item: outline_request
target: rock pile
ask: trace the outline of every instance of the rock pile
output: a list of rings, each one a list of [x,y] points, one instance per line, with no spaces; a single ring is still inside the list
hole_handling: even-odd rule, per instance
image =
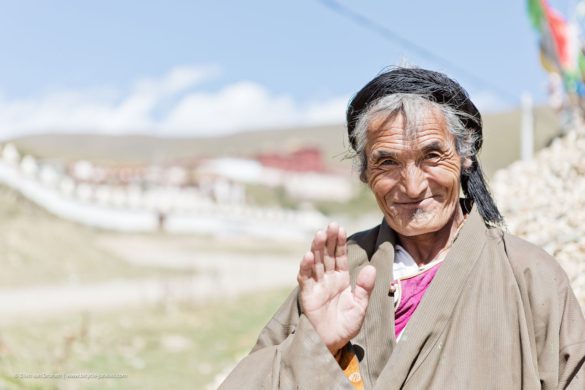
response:
[[[519,161],[496,173],[491,183],[492,190],[510,232],[540,246],[557,259],[568,274],[576,294],[585,308],[585,129],[577,129],[560,138],[555,139],[549,147],[544,149],[531,161]]]

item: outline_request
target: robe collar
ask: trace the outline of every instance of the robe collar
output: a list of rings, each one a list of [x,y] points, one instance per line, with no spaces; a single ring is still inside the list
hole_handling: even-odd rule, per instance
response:
[[[352,342],[359,348],[363,348],[365,363],[365,379],[368,388],[377,388],[373,385],[378,383],[386,389],[399,388],[405,384],[433,348],[439,348],[438,339],[448,323],[458,299],[485,245],[487,228],[477,209],[473,207],[441,266],[401,336],[400,342],[396,341],[394,329],[394,308],[390,285],[393,279],[392,268],[397,238],[395,233],[384,221],[379,227],[373,248],[364,242],[362,246],[358,239],[354,242],[364,249],[355,254],[362,258],[361,265],[353,270],[351,277],[353,284],[360,269],[367,264],[373,265],[377,270],[376,283],[370,299],[362,331]]]

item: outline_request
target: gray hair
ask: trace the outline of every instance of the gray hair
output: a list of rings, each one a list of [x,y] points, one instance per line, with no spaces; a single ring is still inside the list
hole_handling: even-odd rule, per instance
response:
[[[408,133],[415,134],[417,126],[424,115],[434,110],[442,113],[447,124],[448,129],[455,139],[456,150],[461,158],[474,156],[477,152],[475,144],[480,136],[472,129],[466,128],[460,118],[471,118],[470,114],[455,109],[448,105],[435,102],[425,95],[404,93],[395,93],[381,98],[375,101],[358,117],[354,131],[355,143],[355,151],[353,155],[362,181],[367,183],[367,157],[365,151],[367,140],[367,134],[370,122],[375,116],[381,113],[387,114],[387,118],[391,119],[401,114],[404,119],[404,124]]]

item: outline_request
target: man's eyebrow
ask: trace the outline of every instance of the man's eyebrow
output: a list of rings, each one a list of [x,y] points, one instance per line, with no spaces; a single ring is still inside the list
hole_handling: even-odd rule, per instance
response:
[[[437,151],[442,152],[445,150],[443,143],[438,141],[434,141],[434,142],[424,146],[421,150],[423,154],[424,154]]]
[[[386,158],[396,160],[398,156],[397,153],[384,150],[378,150],[374,152],[373,152],[372,156],[373,160],[378,160]]]

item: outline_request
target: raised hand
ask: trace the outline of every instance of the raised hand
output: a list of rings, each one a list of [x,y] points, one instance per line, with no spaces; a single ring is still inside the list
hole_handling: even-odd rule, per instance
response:
[[[345,230],[334,223],[330,223],[326,232],[320,231],[316,233],[312,243],[310,252],[306,253],[301,262],[297,280],[301,290],[300,297],[305,314],[329,350],[334,354],[359,333],[363,322],[370,295],[374,286],[376,271],[374,267],[370,265],[363,268],[358,275],[354,291],[351,290],[347,253],[346,236]]]

